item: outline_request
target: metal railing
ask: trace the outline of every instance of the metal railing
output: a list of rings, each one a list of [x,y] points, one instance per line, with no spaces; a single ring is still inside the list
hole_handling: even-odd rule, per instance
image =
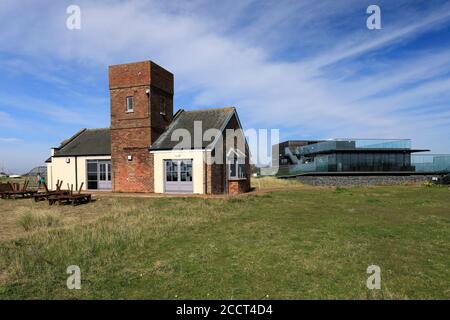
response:
[[[421,155],[411,155],[411,164],[415,169],[416,172],[450,172],[450,155],[446,154],[425,154]]]
[[[424,154],[422,155],[411,155],[411,171],[407,170],[408,172],[427,173],[450,173],[450,154]],[[276,167],[266,168],[260,171],[262,175],[275,175],[280,176],[293,175],[305,173],[324,172],[329,172],[327,159],[323,157],[316,157],[313,162],[305,163],[300,163],[293,165],[287,165]],[[385,172],[389,174],[389,171]]]
[[[335,139],[329,141],[321,142],[300,147],[295,151],[300,155],[304,155],[326,151],[339,150],[373,149],[411,149],[411,139]]]

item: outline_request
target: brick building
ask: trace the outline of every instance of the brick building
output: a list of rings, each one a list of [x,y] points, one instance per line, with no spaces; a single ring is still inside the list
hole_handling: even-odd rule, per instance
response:
[[[250,177],[249,150],[238,115],[234,107],[187,111],[180,109],[174,114],[173,110],[174,78],[173,74],[151,61],[133,63],[109,66],[109,79],[111,118],[111,127],[104,129],[84,129],[65,141],[58,148],[52,148],[52,155],[47,161],[50,186],[55,186],[58,179],[78,187],[82,182],[87,190],[102,189],[124,192],[191,193],[202,194],[233,193],[247,192],[250,188]]]

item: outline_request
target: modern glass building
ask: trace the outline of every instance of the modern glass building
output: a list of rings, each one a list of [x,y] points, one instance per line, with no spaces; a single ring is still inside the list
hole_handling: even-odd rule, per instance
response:
[[[410,139],[336,139],[323,141],[287,141],[273,146],[273,167],[278,163],[278,175],[293,175],[299,173],[389,173],[414,173],[439,172],[446,173],[450,172],[450,155],[436,155],[426,154],[416,155],[416,153],[430,151],[425,149],[412,149]]]

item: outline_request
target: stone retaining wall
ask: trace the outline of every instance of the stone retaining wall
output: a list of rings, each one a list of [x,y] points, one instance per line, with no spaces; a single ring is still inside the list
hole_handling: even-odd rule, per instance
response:
[[[409,176],[301,176],[296,178],[300,181],[305,184],[317,186],[361,186],[384,185],[398,185],[407,184],[424,183],[430,181],[433,176],[421,175],[413,175]]]

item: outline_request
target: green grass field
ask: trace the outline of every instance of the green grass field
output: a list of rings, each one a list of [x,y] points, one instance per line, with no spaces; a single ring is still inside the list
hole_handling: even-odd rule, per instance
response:
[[[338,189],[330,188],[297,187],[289,182],[285,190],[223,199],[183,198],[117,198],[105,196],[90,204],[76,207],[68,206],[50,207],[45,203],[34,204],[29,200],[0,200],[0,295],[1,299],[244,299],[450,299],[450,189],[442,187],[409,186]],[[81,290],[68,290],[66,286],[66,267],[77,264],[81,269]],[[368,290],[366,268],[373,264],[381,267],[381,290]]]

